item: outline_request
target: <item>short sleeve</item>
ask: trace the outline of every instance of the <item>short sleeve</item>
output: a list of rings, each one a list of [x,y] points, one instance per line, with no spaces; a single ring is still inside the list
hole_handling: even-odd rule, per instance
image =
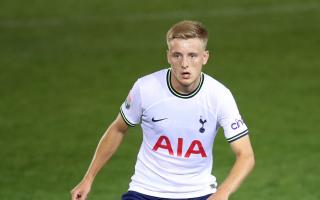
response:
[[[242,119],[235,101],[234,98],[229,90],[222,95],[222,97],[221,102],[219,106],[218,117],[218,121],[219,125],[223,128],[224,131],[224,135],[227,141],[230,143],[248,134],[248,129],[243,119]]]
[[[141,103],[141,99],[140,90],[139,81],[140,80],[136,81],[129,93],[126,99],[120,108],[120,113],[126,124],[133,127],[134,126],[140,123],[141,119],[142,112]]]

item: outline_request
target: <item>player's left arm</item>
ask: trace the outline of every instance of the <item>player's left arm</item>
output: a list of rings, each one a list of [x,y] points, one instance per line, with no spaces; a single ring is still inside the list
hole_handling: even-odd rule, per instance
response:
[[[254,155],[253,151],[249,137],[249,135],[247,135],[235,141],[230,143],[232,150],[236,156],[236,160],[232,168],[224,182],[218,187],[217,192],[212,195],[207,199],[209,200],[228,200],[229,196],[234,192],[235,192],[245,178],[246,178],[253,168],[255,163]]]

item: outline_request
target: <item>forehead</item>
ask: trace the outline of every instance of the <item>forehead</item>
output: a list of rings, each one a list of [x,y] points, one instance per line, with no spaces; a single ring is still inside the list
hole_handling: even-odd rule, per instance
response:
[[[168,43],[169,52],[170,51],[186,52],[193,51],[203,51],[204,49],[204,43],[200,38],[182,39],[177,38],[172,40]]]

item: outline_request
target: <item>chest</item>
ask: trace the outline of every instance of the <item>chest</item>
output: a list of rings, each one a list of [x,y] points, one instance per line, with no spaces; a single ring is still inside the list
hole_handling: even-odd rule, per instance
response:
[[[169,135],[173,135],[177,137],[205,138],[206,137],[212,135],[216,132],[217,128],[217,115],[214,106],[210,105],[205,99],[199,100],[200,99],[194,100],[176,99],[172,98],[163,100],[155,103],[149,107],[143,112],[142,119],[142,125],[150,130],[152,130],[153,134]]]

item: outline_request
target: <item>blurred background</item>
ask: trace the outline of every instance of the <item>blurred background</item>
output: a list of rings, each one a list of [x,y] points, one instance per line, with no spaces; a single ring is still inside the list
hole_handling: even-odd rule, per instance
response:
[[[167,67],[165,34],[172,24],[184,19],[202,21],[210,33],[208,47],[211,54],[209,63],[204,67],[204,71],[217,79],[231,89],[237,101],[240,111],[250,129],[251,137],[256,156],[256,166],[254,171],[241,187],[230,199],[289,200],[295,199],[320,200],[319,153],[320,73],[320,2],[316,0],[222,0],[208,1],[178,0],[174,1],[164,0],[141,1],[57,0],[53,1],[41,0],[0,0],[0,196],[1,200],[43,199],[52,200],[70,199],[69,191],[80,181],[90,162],[99,139],[117,114],[132,85],[137,78],[160,69]],[[127,190],[141,140],[141,130],[133,127],[119,150],[96,178],[89,199],[117,200]],[[215,142],[214,173],[220,183],[224,179],[233,163],[234,157],[220,130]]]

